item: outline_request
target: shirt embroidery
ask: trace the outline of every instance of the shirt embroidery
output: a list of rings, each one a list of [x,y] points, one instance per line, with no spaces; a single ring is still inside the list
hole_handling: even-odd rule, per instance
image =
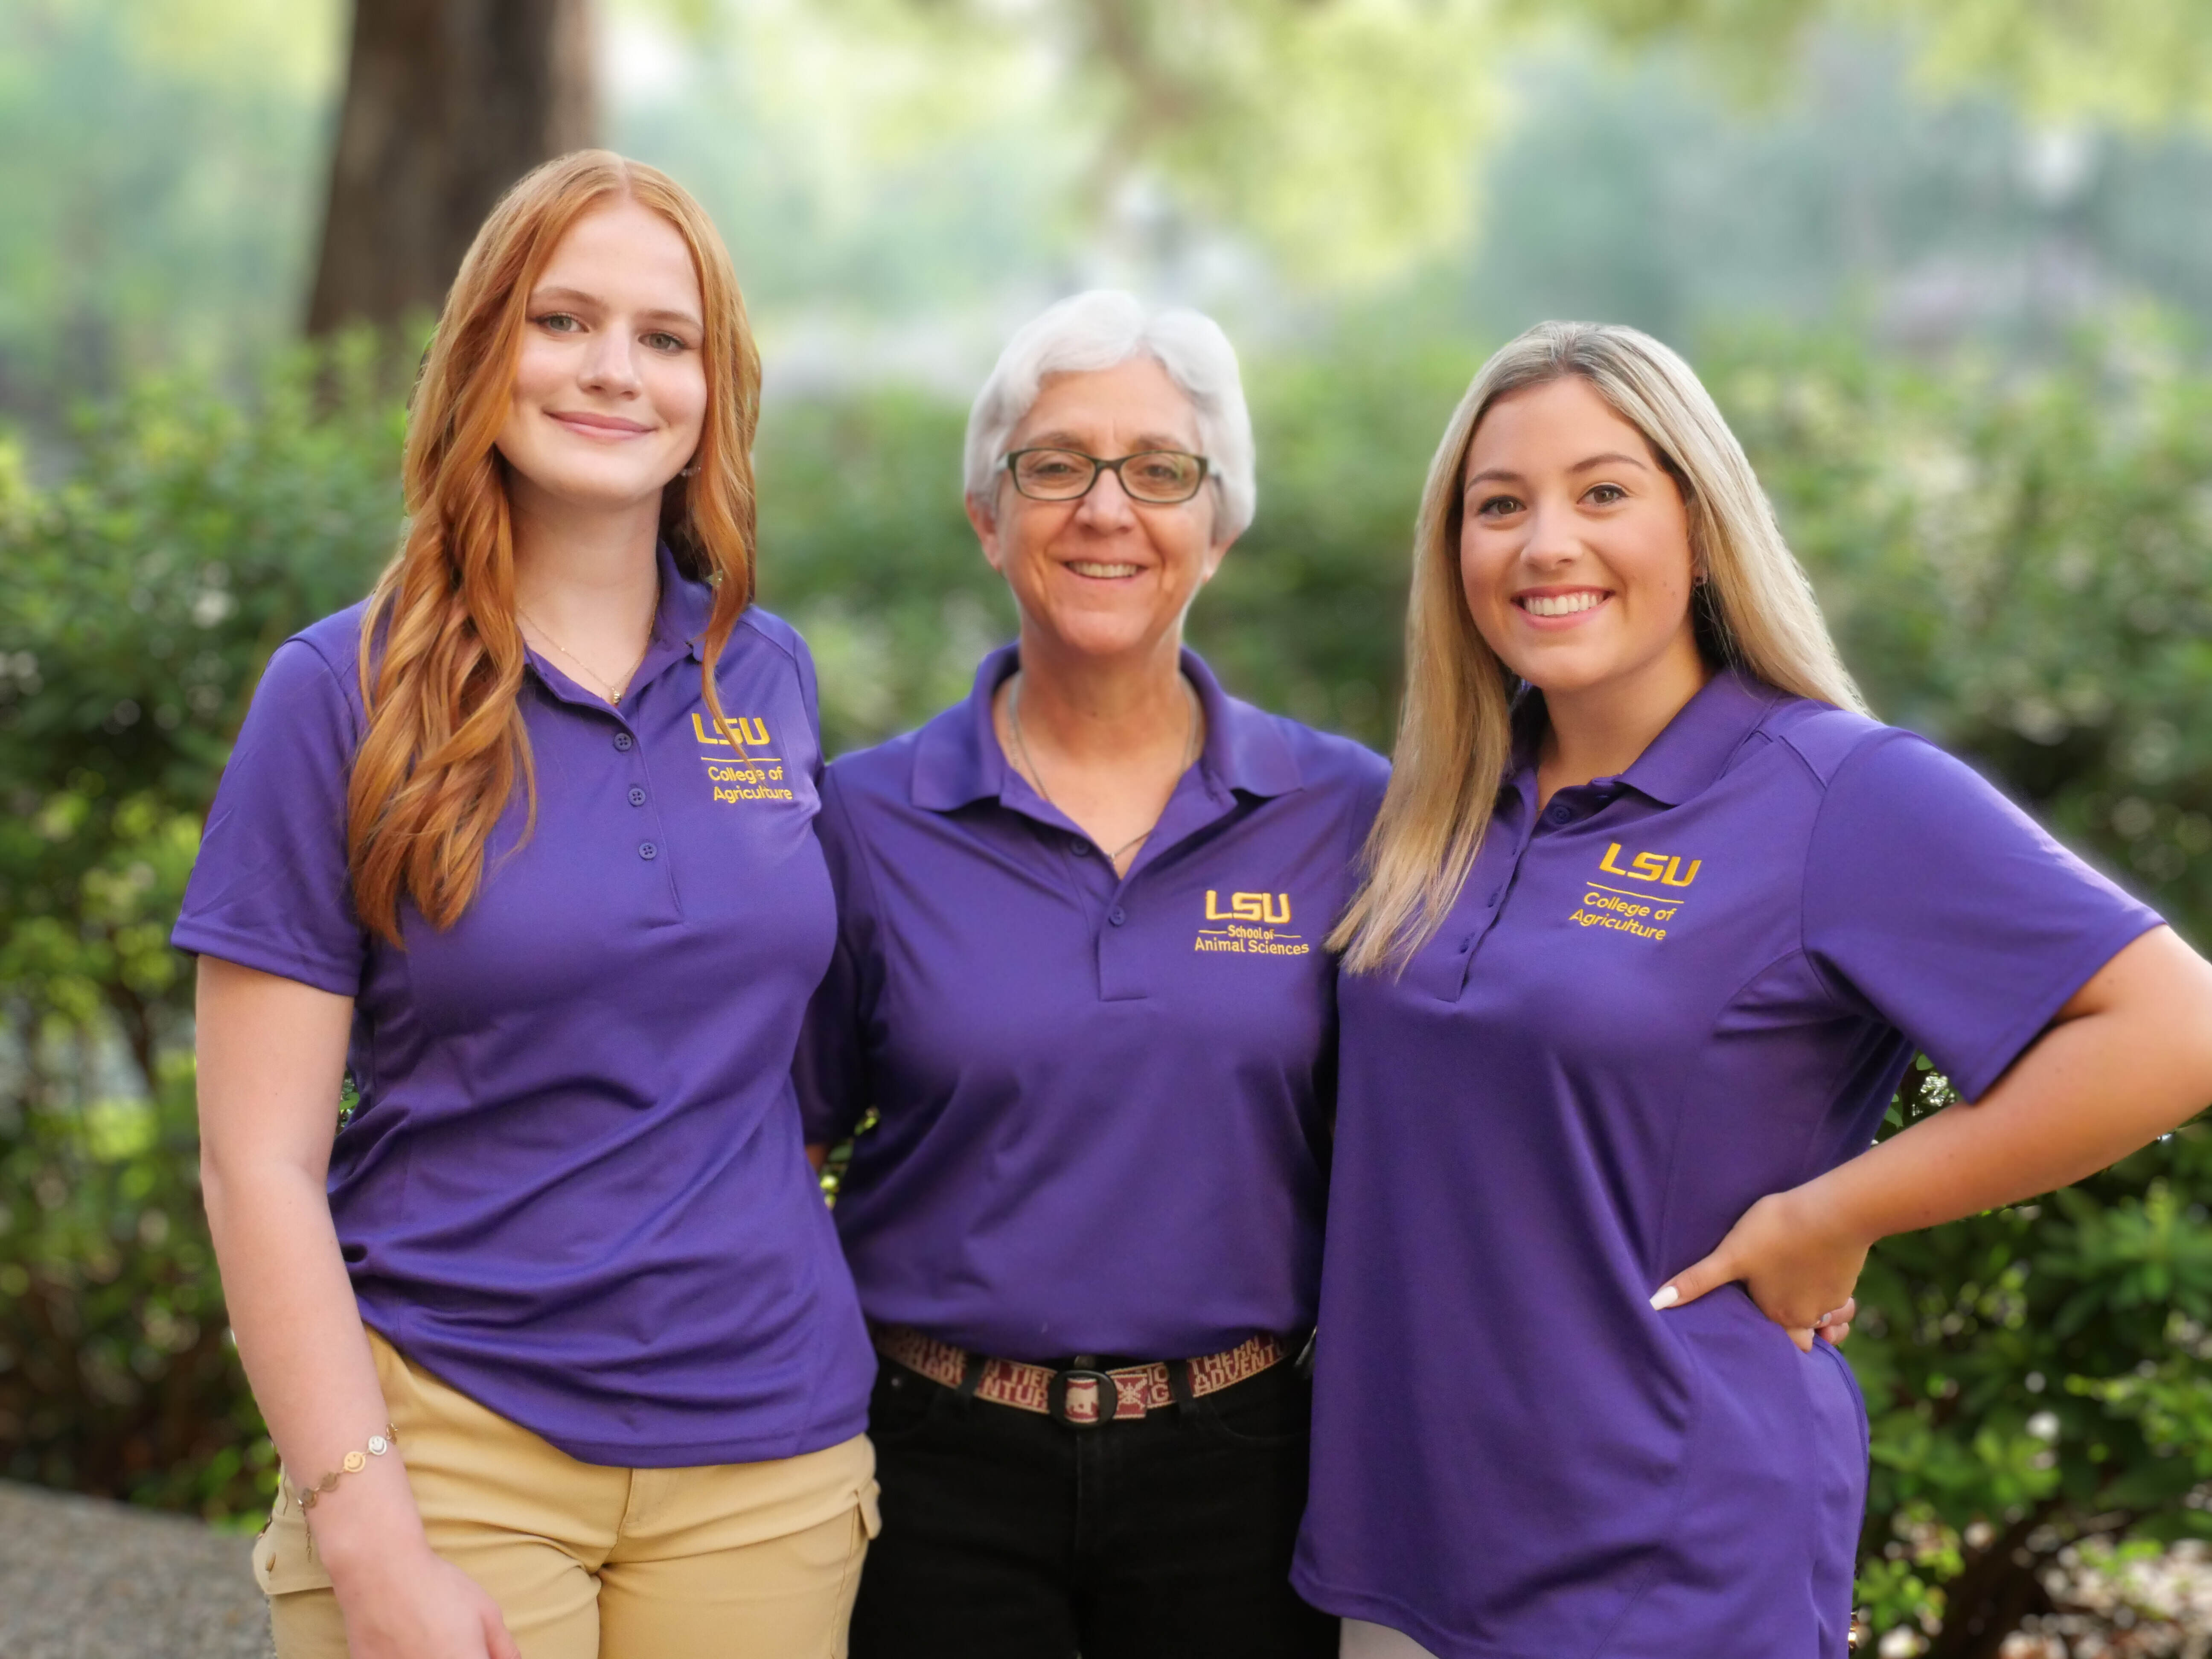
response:
[[[1638,891],[1628,885],[1686,888],[1695,881],[1703,860],[1692,859],[1686,867],[1681,856],[1649,851],[1630,855],[1623,865],[1621,843],[1612,842],[1599,862],[1599,872],[1617,878],[1622,885],[1590,880],[1568,920],[1582,928],[1599,927],[1659,942],[1668,938],[1668,927],[1685,904],[1681,896]]]
[[[726,737],[710,732],[699,710],[690,715],[696,740],[702,744],[735,751],[734,757],[702,753],[714,802],[732,805],[745,801],[792,801],[795,793],[784,784],[785,770],[781,757],[749,752],[752,748],[770,746],[772,740],[764,720],[756,716],[738,715],[728,718]]]
[[[1227,925],[1199,930],[1193,943],[1195,952],[1298,957],[1310,954],[1311,945],[1298,934],[1285,930],[1292,916],[1290,894],[1260,891],[1231,891],[1227,909],[1222,908],[1217,890],[1206,891],[1203,920]]]
[[[1691,860],[1685,874],[1680,856],[1648,851],[1631,855],[1626,868],[1617,862],[1622,850],[1620,842],[1613,842],[1600,862],[1600,871],[1619,877],[1685,889],[1693,883],[1702,865],[1702,860]]]

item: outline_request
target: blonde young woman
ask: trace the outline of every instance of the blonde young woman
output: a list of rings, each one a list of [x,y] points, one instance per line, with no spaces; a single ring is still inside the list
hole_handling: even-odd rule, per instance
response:
[[[514,186],[480,232],[451,293],[418,386],[407,437],[405,544],[368,601],[304,629],[271,658],[213,808],[175,941],[200,955],[198,1026],[205,1195],[240,1352],[284,1464],[272,1522],[254,1552],[282,1659],[661,1659],[664,1655],[839,1655],[874,1502],[866,1413],[874,1360],[801,1140],[787,1071],[802,1011],[832,949],[834,901],[812,828],[819,764],[811,664],[793,630],[751,606],[757,358],[726,252],[698,205],[662,173],[600,151],[552,161]],[[340,1079],[349,1073],[358,1103],[339,1120]]]
[[[1921,739],[1868,719],[1740,447],[1687,365],[1659,343],[1624,328],[1548,323],[1507,345],[1479,374],[1437,453],[1417,532],[1406,714],[1363,884],[1340,927],[1341,1084],[1322,1304],[1313,1485],[1294,1582],[1310,1601],[1346,1617],[1345,1653],[1477,1659],[1776,1659],[1845,1653],[1867,1456],[1864,1410],[1845,1362],[1814,1330],[1834,1321],[1874,1241],[2044,1192],[2108,1164],[2212,1101],[2212,969],[2149,912],[2074,860],[1968,769]],[[1914,1048],[1925,1048],[1969,1101],[1868,1150]]]

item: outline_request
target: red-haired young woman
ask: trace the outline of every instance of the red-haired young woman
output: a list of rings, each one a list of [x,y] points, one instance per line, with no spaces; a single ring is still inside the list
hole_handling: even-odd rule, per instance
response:
[[[407,434],[405,544],[367,602],[301,632],[271,658],[211,814],[175,941],[200,956],[198,1017],[205,1195],[240,1350],[284,1464],[272,1522],[254,1553],[283,1659],[837,1654],[875,1511],[866,1413],[875,1362],[805,1153],[787,1073],[801,1012],[833,947],[833,897],[812,830],[819,759],[811,662],[792,629],[751,607],[758,362],[726,253],[698,205],[659,173],[599,151],[542,167],[498,205],[465,258],[425,364]]]

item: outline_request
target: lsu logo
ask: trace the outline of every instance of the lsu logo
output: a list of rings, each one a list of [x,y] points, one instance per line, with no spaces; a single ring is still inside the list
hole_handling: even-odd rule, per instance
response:
[[[1206,890],[1205,919],[1211,921],[1230,921],[1278,926],[1286,925],[1292,919],[1288,893],[1272,894],[1264,892],[1236,891],[1231,893],[1228,909],[1220,908],[1217,890]]]
[[[1200,954],[1285,957],[1310,957],[1315,946],[1285,927],[1292,915],[1289,894],[1235,890],[1224,909],[1217,890],[1208,889],[1205,896],[1204,920],[1220,926],[1198,930],[1192,949]]]
[[[727,721],[727,729],[742,745],[765,747],[770,744],[770,737],[763,720],[757,717],[736,716]],[[702,744],[726,747],[732,746],[730,738],[710,732],[699,712],[695,710],[690,716],[697,741]]]
[[[1648,851],[1630,856],[1625,866],[1619,861],[1623,848],[1619,842],[1610,844],[1600,864],[1600,870],[1620,878],[1638,879],[1667,886],[1686,888],[1693,883],[1702,866],[1702,860],[1691,860],[1685,872],[1681,857]]]

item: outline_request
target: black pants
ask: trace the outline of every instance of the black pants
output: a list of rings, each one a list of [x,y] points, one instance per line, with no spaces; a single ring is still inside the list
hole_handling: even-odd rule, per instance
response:
[[[1081,1430],[1016,1408],[969,1399],[885,1359],[872,1396],[870,1433],[878,1450],[884,1528],[867,1554],[852,1626],[852,1659],[1334,1659],[1338,1623],[1306,1606],[1290,1588],[1287,1571],[1306,1493],[1310,1387],[1287,1362],[1217,1394],[1139,1419]]]

